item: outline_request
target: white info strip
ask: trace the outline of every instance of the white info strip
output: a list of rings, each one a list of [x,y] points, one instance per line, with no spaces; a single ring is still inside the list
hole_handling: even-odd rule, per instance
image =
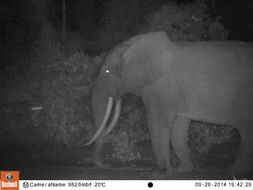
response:
[[[19,180],[19,190],[43,190],[47,189],[64,190],[70,189],[77,190],[129,190],[174,190],[179,190],[183,189],[188,190],[238,190],[236,189],[245,190],[253,190],[253,180],[149,180],[90,180]]]

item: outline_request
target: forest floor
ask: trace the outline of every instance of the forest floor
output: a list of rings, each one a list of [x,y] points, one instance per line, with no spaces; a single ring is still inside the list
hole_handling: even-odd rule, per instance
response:
[[[25,180],[25,179],[30,180],[97,180],[95,179],[104,180],[154,180],[158,179],[167,180],[231,180],[235,177],[238,179],[253,179],[253,174],[243,174],[239,176],[234,176],[222,170],[208,169],[202,170],[198,170],[188,173],[182,173],[174,172],[168,175],[158,173],[153,171],[155,167],[154,161],[142,161],[127,163],[121,163],[114,160],[105,159],[105,163],[111,166],[103,169],[98,168],[91,164],[92,152],[77,148],[68,149],[68,148],[59,146],[55,147],[51,146],[25,148],[9,145],[7,149],[1,148],[1,152],[6,153],[1,155],[0,164],[0,170],[20,170],[20,179]],[[86,157],[86,159],[82,158]]]
[[[21,179],[29,179],[37,180],[41,179],[46,180],[59,179],[85,180],[158,180],[156,179],[165,180],[231,180],[234,178],[225,172],[217,171],[199,171],[181,174],[177,173],[178,174],[164,175],[160,175],[152,173],[150,168],[130,168],[125,167],[121,168],[113,168],[103,169],[92,167],[84,167],[86,166],[79,167],[75,166],[71,167],[57,166],[38,166],[34,167],[20,168],[21,175]]]

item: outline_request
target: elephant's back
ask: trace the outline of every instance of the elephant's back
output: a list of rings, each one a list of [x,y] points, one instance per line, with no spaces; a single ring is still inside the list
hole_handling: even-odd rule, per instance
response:
[[[249,43],[231,41],[221,42],[212,41],[210,42],[183,42],[179,43],[179,48],[174,52],[173,61],[174,66],[183,71],[188,72],[192,72],[192,74],[198,73],[212,75],[223,75],[225,76],[229,74],[234,75],[244,75],[243,79],[244,78],[249,75],[250,78],[252,78],[253,72],[253,45]]]
[[[214,115],[216,114],[224,116],[227,115],[232,120],[239,117],[252,122],[253,107],[253,103],[252,99],[253,95],[253,90],[252,86],[253,82],[253,49],[251,44],[236,42],[204,42],[200,43],[185,43],[181,44],[181,48],[175,52],[173,59],[174,70],[177,70],[178,76],[183,82],[183,87],[185,91],[188,102],[196,102],[190,106],[194,110],[201,110],[200,113],[204,110],[213,110],[211,111]]]

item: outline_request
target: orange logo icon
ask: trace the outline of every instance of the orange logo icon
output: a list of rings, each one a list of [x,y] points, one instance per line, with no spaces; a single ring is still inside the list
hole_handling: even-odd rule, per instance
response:
[[[1,183],[0,187],[1,187],[0,189],[3,190],[18,190],[19,188],[19,171],[1,171]]]

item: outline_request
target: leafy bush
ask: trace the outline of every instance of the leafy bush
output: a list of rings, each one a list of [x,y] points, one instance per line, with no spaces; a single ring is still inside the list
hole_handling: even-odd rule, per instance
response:
[[[129,95],[123,99],[123,103],[121,115],[117,124],[118,125],[114,131],[109,135],[108,141],[112,143],[113,153],[111,156],[115,159],[125,162],[132,161],[136,161],[142,159],[150,159],[151,155],[148,154],[149,158],[145,158],[142,152],[148,150],[141,150],[145,147],[138,146],[138,144],[144,141],[149,140],[149,137],[146,129],[146,125],[145,108],[140,100],[133,96]]]
[[[200,1],[198,0],[194,2],[189,4],[184,4],[180,5],[175,3],[169,3],[161,7],[158,11],[153,14],[149,15],[146,19],[146,23],[141,30],[143,32],[161,31],[165,31],[168,35],[170,39],[174,41],[181,40],[199,41],[200,40],[221,40],[226,39],[228,35],[228,31],[224,27],[219,21],[219,18],[211,18],[206,12],[207,7],[206,6],[205,1]]]
[[[191,151],[191,155],[193,164],[198,167],[212,167],[225,168],[230,166],[235,160],[237,156],[238,151],[240,144],[240,136],[238,130],[230,126],[226,125],[218,125],[196,121],[192,121],[189,130],[189,138],[188,145]]]
[[[1,121],[2,129],[8,131],[8,127],[13,132],[12,136],[16,137],[15,142],[20,142],[29,144],[34,143],[36,144],[39,138],[48,142],[56,143],[56,142],[68,144],[77,144],[89,137],[89,133],[92,133],[92,121],[90,99],[90,89],[94,75],[99,64],[96,60],[97,58],[91,58],[81,52],[77,52],[73,55],[66,58],[62,52],[59,47],[52,47],[47,50],[36,49],[38,54],[34,54],[33,61],[33,68],[22,75],[17,75],[12,79],[5,77],[0,81],[5,90],[1,92],[1,103],[4,108],[2,111],[3,116]],[[29,131],[33,132],[29,136]]]
[[[81,52],[78,52],[63,61],[57,63],[54,68],[45,68],[44,72],[48,73],[42,78],[41,77],[38,85],[41,86],[40,93],[40,103],[44,109],[39,113],[34,112],[32,116],[33,124],[38,128],[40,128],[40,132],[46,137],[69,144],[76,144],[87,138],[92,131],[92,124],[90,98],[90,88],[92,84],[92,76],[96,70],[95,61]]]

